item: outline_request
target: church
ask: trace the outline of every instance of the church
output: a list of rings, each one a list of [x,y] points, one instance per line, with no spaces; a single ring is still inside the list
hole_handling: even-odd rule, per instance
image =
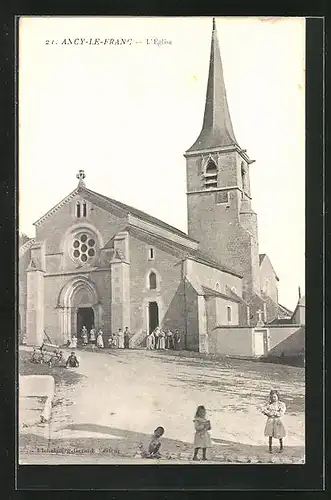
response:
[[[265,355],[299,331],[302,339],[304,320],[304,298],[300,298],[295,312],[290,311],[278,303],[278,277],[267,254],[259,254],[257,215],[253,210],[250,186],[250,171],[253,161],[239,145],[235,136],[228,105],[216,27],[213,19],[208,81],[202,129],[196,141],[184,154],[186,161],[188,230],[187,234],[142,211],[89,189],[84,170],[77,173],[78,185],[35,223],[35,237],[22,242],[19,248],[19,309],[18,329],[28,345],[42,345],[45,333],[56,345],[65,345],[74,333],[79,336],[82,326],[101,328],[106,338],[120,328],[130,328],[132,348],[144,347],[147,334],[158,326],[180,331],[182,349],[206,352],[254,356]]]

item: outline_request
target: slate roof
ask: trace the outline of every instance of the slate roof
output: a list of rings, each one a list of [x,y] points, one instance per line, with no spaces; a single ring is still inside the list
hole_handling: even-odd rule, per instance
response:
[[[155,217],[152,216],[136,208],[129,205],[123,203],[119,201],[105,196],[101,194],[91,190],[87,188],[82,188],[93,195],[97,196],[101,198],[115,206],[124,211],[127,215],[130,214],[139,218],[147,222],[149,222],[172,232],[188,239],[192,241],[198,241],[191,238],[184,232]]]
[[[213,296],[222,298],[226,300],[229,300],[233,302],[240,302],[242,301],[237,299],[239,298],[232,296],[228,295],[209,288],[209,287],[202,286],[203,291],[206,296]]]
[[[195,143],[186,151],[188,152],[217,147],[238,145],[234,132],[231,120],[227,99],[223,73],[223,69],[218,40],[215,19],[213,19],[213,27],[211,41],[209,71],[206,96],[204,118],[202,128],[199,136]]]
[[[80,182],[79,186],[44,215],[34,224],[37,225],[41,223],[46,219],[50,217],[66,203],[67,203],[77,194],[89,196],[95,204],[102,201],[109,205],[123,212],[126,216],[131,215],[168,231],[198,245],[198,241],[190,237],[184,232],[167,223],[136,208],[91,190]],[[139,228],[139,230],[156,238],[160,241],[171,245],[181,250],[183,258],[188,258],[209,266],[234,275],[242,278],[242,274],[235,270],[221,264],[203,253],[198,249],[193,249],[188,245],[178,243],[175,241],[163,237],[147,230]],[[111,247],[109,241],[104,247]]]
[[[144,229],[134,227],[134,231],[141,234],[151,237],[158,241],[162,244],[170,245],[178,251],[183,259],[190,259],[200,263],[219,270],[233,275],[242,278],[242,274],[220,263],[215,261],[208,256],[207,256],[199,250],[195,250],[189,247],[183,245],[175,241],[167,239],[163,237],[151,232]],[[125,228],[132,232],[133,228],[131,227]],[[110,247],[110,242],[108,242],[106,246]]]

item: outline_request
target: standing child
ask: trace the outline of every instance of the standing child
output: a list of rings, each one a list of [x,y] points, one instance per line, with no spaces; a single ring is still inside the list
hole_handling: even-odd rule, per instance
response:
[[[195,431],[196,429],[194,440],[194,453],[193,460],[198,460],[198,453],[200,448],[202,448],[202,459],[207,461],[206,454],[206,449],[211,447],[211,441],[210,436],[208,431],[212,429],[211,428],[210,421],[206,419],[206,410],[204,406],[201,405],[197,408],[194,420]]]
[[[96,342],[96,331],[94,327],[94,325],[93,325],[90,331],[90,343],[94,345]]]
[[[97,339],[97,347],[100,348],[104,348],[103,333],[101,329],[98,330]]]
[[[269,402],[261,412],[268,417],[265,428],[264,435],[269,437],[269,453],[272,453],[272,438],[279,439],[280,448],[279,453],[283,452],[283,439],[286,435],[286,430],[280,418],[284,416],[286,409],[285,403],[280,400],[279,394],[277,390],[271,390],[269,397]]]

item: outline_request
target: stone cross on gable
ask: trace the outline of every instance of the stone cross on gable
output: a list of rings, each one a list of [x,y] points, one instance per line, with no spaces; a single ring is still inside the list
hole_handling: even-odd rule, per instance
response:
[[[80,169],[82,170],[79,170],[76,176],[76,177],[79,181],[79,185],[85,185],[85,184],[84,180],[86,176],[84,170]]]
[[[262,312],[260,308],[259,310],[257,310],[258,319],[257,324],[259,326],[265,325],[264,324],[262,318]]]

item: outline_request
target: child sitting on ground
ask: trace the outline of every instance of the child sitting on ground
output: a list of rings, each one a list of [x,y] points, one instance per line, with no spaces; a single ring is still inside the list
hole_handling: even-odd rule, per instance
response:
[[[71,354],[67,359],[66,364],[66,368],[70,367],[72,368],[79,367],[79,362],[75,354],[75,352],[71,352]]]
[[[144,450],[142,443],[139,447],[141,455],[144,458],[160,458],[161,456],[160,451],[161,443],[160,439],[163,435],[165,431],[163,427],[160,426],[155,429],[148,447],[148,451]]]

